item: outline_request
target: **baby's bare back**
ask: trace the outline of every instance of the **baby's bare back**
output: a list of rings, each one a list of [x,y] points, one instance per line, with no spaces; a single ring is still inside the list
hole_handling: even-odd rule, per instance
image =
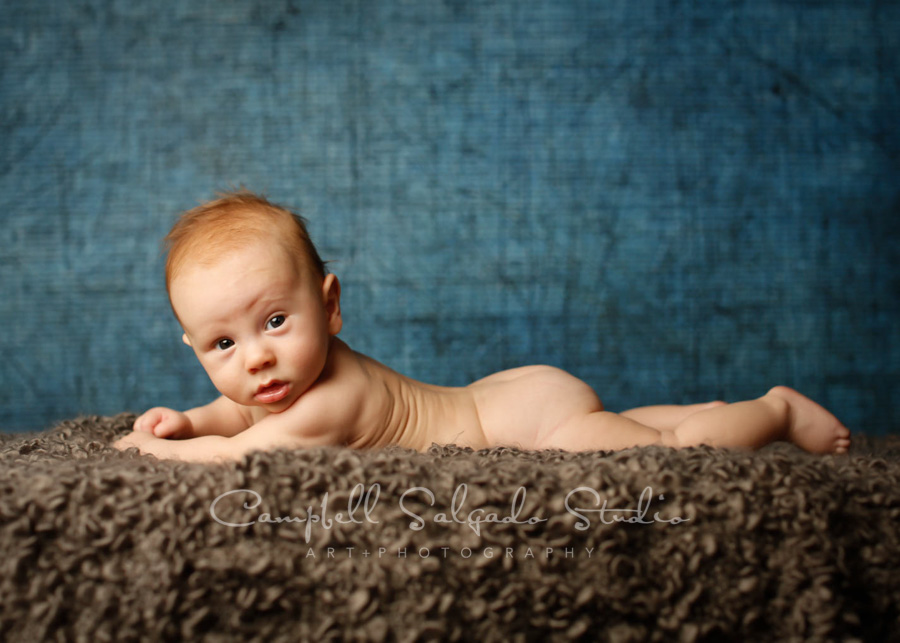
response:
[[[479,449],[494,446],[514,446],[526,449],[540,448],[542,438],[562,423],[574,417],[603,409],[600,400],[587,384],[562,370],[547,366],[530,366],[499,372],[460,388],[435,386],[412,380],[361,354],[354,353],[364,377],[357,382],[365,386],[367,402],[349,442],[350,446],[361,448],[379,447],[394,444],[423,451],[433,444],[452,444]]]
[[[344,366],[340,370],[340,377],[347,391],[353,391],[351,396],[361,400],[359,412],[348,437],[348,445],[355,448],[377,448],[393,444],[422,451],[426,450],[432,443],[443,444],[453,443],[478,449],[488,446],[483,435],[472,393],[466,388],[432,386],[406,377],[362,354],[352,352],[352,360],[344,359]]]

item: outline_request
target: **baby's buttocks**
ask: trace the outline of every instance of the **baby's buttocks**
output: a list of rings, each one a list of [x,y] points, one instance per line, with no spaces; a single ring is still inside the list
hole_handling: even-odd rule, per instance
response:
[[[603,406],[593,389],[581,380],[562,370],[548,366],[529,366],[496,373],[472,384],[467,389],[471,391],[485,439],[489,446],[513,446],[525,449],[539,449],[543,437],[562,423],[576,416],[603,410]]]

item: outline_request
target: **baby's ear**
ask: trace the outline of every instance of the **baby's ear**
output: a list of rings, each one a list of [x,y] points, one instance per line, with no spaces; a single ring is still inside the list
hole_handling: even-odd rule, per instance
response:
[[[189,338],[185,332],[182,337],[183,342],[187,345],[190,346],[192,346],[191,342]]]
[[[327,274],[323,283],[323,299],[328,318],[329,333],[336,336],[342,328],[342,321],[340,303],[340,298],[341,290],[339,281],[334,274]]]

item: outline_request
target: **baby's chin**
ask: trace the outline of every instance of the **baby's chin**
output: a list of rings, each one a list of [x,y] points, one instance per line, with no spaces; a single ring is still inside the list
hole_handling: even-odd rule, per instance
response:
[[[293,405],[293,401],[289,404],[284,405],[280,404],[273,405],[269,404],[257,404],[257,406],[261,408],[270,414],[276,415],[285,412]]]

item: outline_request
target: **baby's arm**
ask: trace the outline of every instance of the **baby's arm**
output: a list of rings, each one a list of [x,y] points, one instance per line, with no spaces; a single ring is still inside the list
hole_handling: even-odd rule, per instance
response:
[[[251,422],[248,412],[239,405],[225,397],[221,396],[209,404],[182,412],[164,407],[154,407],[137,418],[134,424],[134,430],[149,433],[159,438],[175,438],[182,439],[213,435],[224,436],[233,436],[249,427]]]
[[[134,431],[115,443],[116,447],[123,450],[132,447],[138,447],[142,453],[155,455],[160,458],[205,462],[239,460],[244,454],[258,450],[264,451],[284,448],[288,449],[346,444],[347,427],[354,425],[358,418],[358,406],[329,394],[311,395],[307,394],[282,413],[268,415],[255,424],[229,437],[222,435],[204,435],[190,439],[174,440],[159,438],[148,432]]]
[[[197,462],[214,462],[238,460],[245,454],[254,451],[265,451],[284,448],[288,449],[331,445],[336,443],[331,436],[323,433],[310,433],[304,434],[298,431],[285,431],[276,426],[280,418],[272,414],[244,431],[234,436],[207,435],[183,440],[170,440],[156,437],[146,432],[134,431],[115,443],[116,447],[122,450],[133,447],[137,448],[144,454],[151,454],[162,459],[173,459]]]

